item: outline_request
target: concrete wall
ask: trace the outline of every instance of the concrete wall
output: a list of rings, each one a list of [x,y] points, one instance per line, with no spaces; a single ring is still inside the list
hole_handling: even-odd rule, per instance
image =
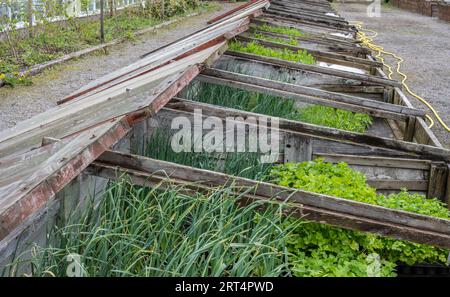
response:
[[[447,2],[438,0],[390,0],[390,3],[395,6],[402,9],[408,10],[408,11],[432,17],[439,17],[439,19],[450,22],[450,1]]]

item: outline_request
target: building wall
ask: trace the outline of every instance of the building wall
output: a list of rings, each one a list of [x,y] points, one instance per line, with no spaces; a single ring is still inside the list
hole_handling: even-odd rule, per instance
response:
[[[434,17],[439,17],[439,19],[450,22],[450,0],[441,1],[439,0],[391,0],[390,2],[395,6],[409,11],[422,14],[427,16]]]

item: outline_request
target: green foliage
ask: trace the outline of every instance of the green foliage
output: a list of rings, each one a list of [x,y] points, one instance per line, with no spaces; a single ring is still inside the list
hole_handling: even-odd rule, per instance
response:
[[[167,188],[157,187],[151,189],[133,186],[124,180],[111,185],[96,206],[88,204],[83,212],[76,211],[67,226],[60,229],[54,229],[50,236],[52,245],[45,248],[36,246],[30,260],[23,254],[19,261],[30,263],[34,276],[65,276],[68,266],[67,255],[71,253],[79,254],[84,276],[280,276],[290,274],[287,260],[286,237],[298,224],[289,222],[281,213],[283,206],[265,202],[256,202],[244,207],[238,206],[235,202],[240,196],[233,195],[231,188],[219,188],[203,193],[186,194],[185,188],[169,184]],[[268,207],[263,212],[259,209],[264,206]]]
[[[265,40],[267,41],[284,44],[291,45],[295,46],[298,45],[298,41],[296,39],[292,38],[287,39],[283,38],[275,37],[270,36],[259,33],[254,33],[252,36],[257,39]]]
[[[20,75],[19,73],[15,72],[14,73],[8,74],[0,74],[0,81],[2,81],[4,85],[11,86],[9,87],[14,87],[18,85],[31,85],[32,81],[29,79],[27,75]]]
[[[316,59],[305,50],[301,50],[295,51],[285,48],[281,49],[274,49],[265,47],[254,41],[248,43],[244,43],[234,40],[230,42],[229,47],[230,50],[240,52],[253,54],[285,60],[299,63],[308,64],[316,64]]]
[[[345,163],[340,163],[336,165],[323,161],[323,159],[317,159],[311,162],[295,163],[288,163],[274,167],[271,172],[272,177],[274,182],[280,185],[293,188],[335,196],[348,199],[375,204],[377,195],[375,189],[367,185],[365,176],[361,173],[353,170]]]
[[[33,37],[26,37],[17,30],[13,29],[7,31],[7,37],[0,41],[0,74],[10,74],[15,71],[20,71],[32,66],[52,60],[66,54],[100,44],[99,34],[100,28],[99,20],[70,18],[63,24],[50,22],[43,16],[39,16],[41,24],[32,29]],[[156,5],[150,5],[147,9],[132,7],[118,11],[116,15],[105,18],[105,42],[115,39],[135,40],[134,31],[152,26],[162,21],[158,9],[158,15],[151,11]],[[165,18],[192,12],[199,7],[207,7],[212,5],[203,5],[197,0],[165,1]],[[65,12],[64,8],[57,5],[52,5],[51,9],[45,12],[51,15],[61,15]],[[0,30],[4,27],[15,28],[15,23],[2,25],[0,21]],[[84,1],[82,5],[85,9],[88,2]],[[17,22],[15,19],[10,22]]]
[[[316,223],[309,223],[297,229],[289,239],[290,244],[289,249],[295,255],[292,260],[294,264],[293,271],[295,275],[302,276],[322,275],[331,276],[345,275],[352,276],[366,276],[367,257],[371,254],[375,253],[381,256],[381,274],[387,276],[393,275],[394,263],[401,262],[411,265],[418,263],[445,263],[448,251],[426,245],[391,239],[375,235],[333,227]],[[317,158],[313,161],[295,164],[285,164],[274,167],[271,172],[271,176],[274,182],[281,185],[362,202],[444,218],[450,218],[450,214],[445,205],[436,199],[428,199],[424,196],[416,194],[410,194],[405,190],[399,193],[386,196],[376,194],[375,190],[367,185],[364,175],[351,169],[344,163],[333,165]],[[310,264],[318,262],[316,270],[309,270]]]
[[[289,236],[289,249],[293,255],[290,260],[293,264],[292,270],[294,275],[299,276],[343,276],[348,277],[357,276],[361,277],[368,276],[368,272],[370,261],[368,261],[371,252],[365,249],[374,245],[370,240],[374,237],[373,235],[341,229],[317,223],[311,223],[303,224],[298,228]],[[395,276],[395,263],[381,258],[379,276]]]
[[[294,28],[283,26],[272,26],[265,24],[263,25],[257,26],[255,27],[257,30],[275,33],[278,33],[294,37],[301,37],[305,35],[299,30]]]
[[[331,127],[348,131],[356,132],[360,133],[364,133],[371,124],[372,124],[373,120],[370,116],[366,114],[356,113],[349,111],[318,105],[313,105],[298,110],[298,120],[314,124]]]

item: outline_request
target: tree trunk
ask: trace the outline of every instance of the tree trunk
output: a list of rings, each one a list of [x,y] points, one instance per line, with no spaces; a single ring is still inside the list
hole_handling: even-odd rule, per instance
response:
[[[109,0],[109,13],[110,17],[113,17],[115,14],[115,0]]]
[[[29,37],[32,38],[33,36],[33,0],[28,0],[27,3],[27,11],[28,25],[28,29]]]
[[[100,42],[103,43],[104,43],[105,39],[104,34],[104,1],[106,0],[100,0]]]

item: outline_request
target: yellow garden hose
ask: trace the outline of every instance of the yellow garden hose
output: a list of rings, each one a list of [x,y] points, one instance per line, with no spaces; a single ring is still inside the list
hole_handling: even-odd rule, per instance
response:
[[[406,83],[408,76],[400,71],[401,63],[405,60],[394,53],[386,51],[383,47],[375,44],[373,40],[378,34],[376,31],[363,28],[363,22],[352,22],[358,30],[358,36],[362,43],[364,45],[373,50],[377,52],[376,58],[378,58],[388,70],[388,77],[392,79],[393,72],[391,66],[385,63],[385,61],[381,54],[384,54],[390,56],[397,60],[397,66],[396,71],[399,75],[403,77],[401,82],[404,88],[409,94],[417,99],[427,106],[431,110],[435,117],[442,126],[446,131],[450,132],[450,127],[446,125],[433,106],[423,98],[412,91]],[[431,128],[434,124],[433,119],[428,115],[425,116],[430,123],[429,127]],[[372,35],[367,36],[366,32],[372,33]]]

